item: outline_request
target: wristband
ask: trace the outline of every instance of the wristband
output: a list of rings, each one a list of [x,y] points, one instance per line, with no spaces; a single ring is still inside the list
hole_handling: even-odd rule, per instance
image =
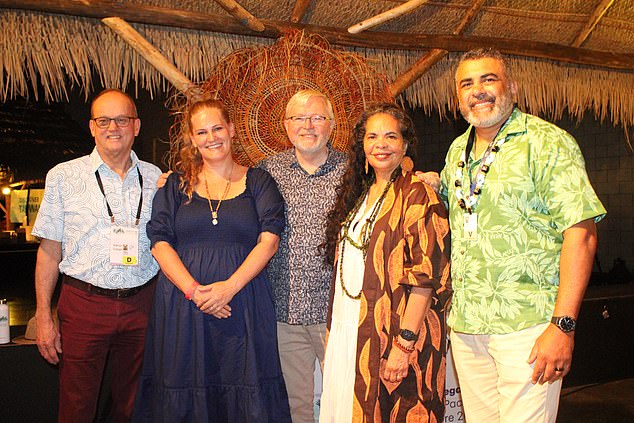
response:
[[[402,345],[398,340],[398,336],[395,336],[393,339],[393,345],[399,349],[403,352],[409,354],[413,352],[415,348],[413,344],[412,347],[408,348]]]
[[[190,290],[185,291],[184,295],[187,300],[191,301],[195,291],[198,286],[200,286],[201,285],[197,282],[194,282],[189,289]]]

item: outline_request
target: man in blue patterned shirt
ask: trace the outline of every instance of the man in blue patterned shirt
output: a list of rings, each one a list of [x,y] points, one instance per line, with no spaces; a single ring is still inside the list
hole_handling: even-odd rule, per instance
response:
[[[284,125],[293,148],[263,160],[259,165],[271,174],[277,183],[286,203],[286,227],[281,237],[278,251],[271,261],[268,269],[273,288],[278,324],[278,339],[281,362],[290,402],[293,423],[314,423],[314,372],[316,358],[323,364],[326,322],[330,285],[332,277],[332,266],[327,266],[317,247],[325,240],[326,215],[336,200],[335,190],[347,166],[346,155],[332,149],[328,141],[334,127],[332,103],[321,93],[311,90],[302,90],[295,94],[287,104]]]
[[[60,364],[60,381],[59,422],[90,423],[94,420],[106,357],[110,357],[112,398],[111,421],[127,422],[130,418],[140,370],[147,322],[153,296],[152,279],[159,268],[152,256],[145,228],[151,214],[151,205],[160,171],[156,166],[139,160],[132,150],[132,145],[141,128],[134,100],[120,90],[108,89],[97,95],[92,104],[89,126],[96,145],[91,154],[56,166],[47,174],[45,192],[32,233],[41,239],[35,270],[37,341],[39,352],[51,364]],[[64,275],[58,304],[59,330],[53,322],[51,300],[60,272]]]

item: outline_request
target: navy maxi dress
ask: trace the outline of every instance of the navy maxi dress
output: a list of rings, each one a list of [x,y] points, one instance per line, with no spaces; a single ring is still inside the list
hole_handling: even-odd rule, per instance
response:
[[[277,344],[276,323],[271,289],[267,275],[264,270],[230,300],[231,318],[221,319],[203,313],[161,272],[158,279],[153,310],[147,332],[144,362],[135,404],[134,422],[217,422],[240,423],[291,422],[286,390],[281,371]],[[212,225],[208,201],[194,192],[191,203],[178,187],[180,178],[176,173],[170,175],[165,186],[157,192],[153,202],[152,217],[146,228],[151,242],[166,241],[174,248],[193,277],[202,285],[225,280],[239,267],[256,244],[259,234],[265,231],[280,235],[284,226],[284,204],[274,181],[268,173],[260,169],[248,169],[246,180],[246,190],[237,197],[223,201],[218,211],[218,225]]]

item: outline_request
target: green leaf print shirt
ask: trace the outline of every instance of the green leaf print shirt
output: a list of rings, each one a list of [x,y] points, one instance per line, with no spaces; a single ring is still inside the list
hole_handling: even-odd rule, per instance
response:
[[[606,211],[590,185],[581,151],[571,135],[554,125],[539,118],[522,112],[516,108],[496,138],[505,137],[506,141],[495,157],[473,210],[477,215],[477,240],[467,240],[464,229],[464,212],[458,204],[455,192],[456,171],[467,142],[470,129],[454,141],[449,149],[441,176],[441,195],[448,204],[450,214],[453,299],[448,322],[454,331],[472,334],[502,334],[521,330],[550,320],[557,295],[559,279],[559,261],[564,229],[591,217],[598,221],[605,216]],[[475,176],[481,160],[474,158],[472,152],[468,170]],[[469,195],[469,177],[465,170],[462,183],[465,195]]]

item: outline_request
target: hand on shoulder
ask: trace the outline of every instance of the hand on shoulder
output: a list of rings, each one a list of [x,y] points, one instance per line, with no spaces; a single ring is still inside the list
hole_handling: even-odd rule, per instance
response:
[[[415,175],[418,179],[432,187],[437,194],[440,188],[440,177],[438,173],[433,171],[428,172],[416,171]]]

